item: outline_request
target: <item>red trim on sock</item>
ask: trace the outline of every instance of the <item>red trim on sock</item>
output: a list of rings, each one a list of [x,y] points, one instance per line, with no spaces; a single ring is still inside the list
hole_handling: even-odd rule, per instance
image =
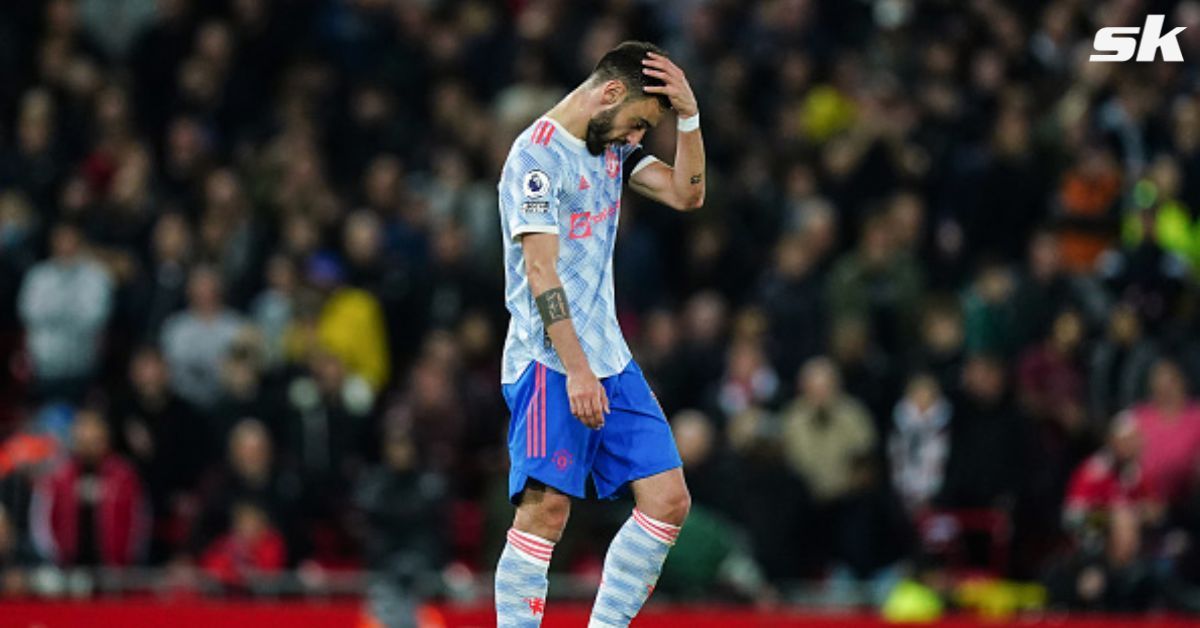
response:
[[[677,535],[681,527],[663,522],[656,521],[635,508],[634,513],[641,517],[644,521],[653,527],[667,534]]]
[[[554,547],[554,543],[540,538],[532,534],[520,531],[514,528],[510,528],[508,534],[516,536],[519,539],[534,546],[547,551],[551,551]]]
[[[529,547],[522,544],[518,541],[510,541],[510,545],[512,545],[515,550],[529,557],[542,562],[549,562],[550,558],[550,554],[541,554],[537,552]]]
[[[637,524],[654,537],[667,543],[673,543],[677,537],[680,529],[674,525],[667,529],[668,524],[659,523],[653,521],[635,508],[632,515]]]
[[[508,542],[515,548],[531,557],[545,562],[549,561],[552,554],[553,545],[546,545],[524,538],[514,530],[510,530],[507,536]]]

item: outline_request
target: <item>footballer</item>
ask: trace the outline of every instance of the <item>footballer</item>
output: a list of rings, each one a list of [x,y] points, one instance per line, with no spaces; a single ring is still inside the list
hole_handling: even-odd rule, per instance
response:
[[[544,612],[549,560],[567,522],[572,498],[584,498],[587,478],[592,478],[598,498],[611,498],[631,489],[636,508],[609,546],[589,627],[627,627],[653,589],[691,503],[669,424],[627,345],[617,322],[613,282],[613,254],[624,185],[662,204],[684,211],[700,208],[705,198],[705,160],[697,103],[683,71],[654,44],[626,41],[604,55],[586,80],[515,139],[498,184],[506,273],[506,304],[511,316],[502,358],[502,390],[512,416],[508,436],[510,458],[509,495],[517,511],[495,574],[495,607],[499,628],[539,627]],[[673,111],[678,130],[673,166],[643,152],[642,138]]]

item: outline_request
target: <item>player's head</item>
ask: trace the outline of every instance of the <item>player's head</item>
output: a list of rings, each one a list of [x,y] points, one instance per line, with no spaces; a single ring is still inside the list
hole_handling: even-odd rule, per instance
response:
[[[612,49],[601,58],[588,80],[588,84],[599,92],[604,108],[589,120],[586,136],[587,147],[592,154],[600,156],[610,144],[639,142],[649,128],[655,126],[670,107],[670,102],[664,95],[645,92],[647,86],[663,86],[662,80],[645,74],[643,62],[648,53],[665,54],[656,46],[647,42],[627,41]]]

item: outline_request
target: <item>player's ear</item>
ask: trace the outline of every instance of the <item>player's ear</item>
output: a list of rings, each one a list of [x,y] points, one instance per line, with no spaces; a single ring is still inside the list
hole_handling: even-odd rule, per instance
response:
[[[602,102],[606,105],[614,105],[619,103],[626,97],[627,89],[623,82],[617,79],[611,79],[602,84]]]

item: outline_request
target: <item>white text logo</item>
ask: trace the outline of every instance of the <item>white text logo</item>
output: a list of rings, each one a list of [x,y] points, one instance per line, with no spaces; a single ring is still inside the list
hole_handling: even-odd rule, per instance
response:
[[[1090,61],[1109,62],[1121,62],[1133,59],[1136,51],[1136,62],[1150,62],[1156,60],[1157,54],[1161,50],[1163,60],[1169,62],[1183,62],[1182,53],[1176,38],[1187,27],[1176,27],[1166,34],[1162,34],[1164,15],[1148,15],[1145,21],[1144,27],[1110,27],[1099,29],[1094,40],[1094,50],[1108,54],[1090,54]],[[1136,37],[1140,33],[1140,39]]]

